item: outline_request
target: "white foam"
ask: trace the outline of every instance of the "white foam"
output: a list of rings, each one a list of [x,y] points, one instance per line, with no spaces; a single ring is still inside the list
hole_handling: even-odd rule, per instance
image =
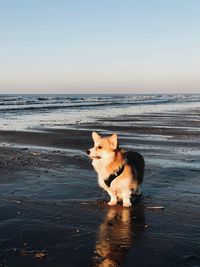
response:
[[[47,128],[66,128],[70,125],[74,124],[78,125],[82,123],[93,122],[97,119],[101,118],[111,118],[116,116],[127,115],[136,115],[152,113],[169,112],[183,111],[188,109],[195,108],[200,108],[200,102],[195,101],[193,102],[169,102],[157,104],[154,103],[150,104],[140,104],[136,105],[120,106],[120,105],[115,107],[111,106],[104,106],[100,108],[99,107],[91,106],[87,109],[60,109],[44,111],[21,113],[15,112],[4,115],[0,119],[0,130],[24,130],[28,131],[34,128],[38,128],[42,129]]]

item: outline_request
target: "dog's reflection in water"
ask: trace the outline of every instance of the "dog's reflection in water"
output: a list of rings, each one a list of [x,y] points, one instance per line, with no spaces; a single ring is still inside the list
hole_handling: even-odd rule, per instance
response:
[[[97,239],[95,249],[95,255],[93,259],[92,267],[115,267],[124,266],[124,264],[129,248],[134,246],[137,242],[144,228],[145,223],[143,207],[141,205],[137,205],[132,208],[125,208],[118,206],[109,207],[103,223],[99,227]]]

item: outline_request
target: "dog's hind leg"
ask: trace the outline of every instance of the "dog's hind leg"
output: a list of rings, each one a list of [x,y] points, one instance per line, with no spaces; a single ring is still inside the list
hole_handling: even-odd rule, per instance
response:
[[[122,190],[121,195],[122,193],[123,205],[125,207],[130,207],[132,205],[131,202],[131,197],[132,191],[129,189],[125,189],[127,190]]]
[[[141,193],[142,195],[139,185],[137,188],[133,190],[133,195],[140,196],[141,196]]]

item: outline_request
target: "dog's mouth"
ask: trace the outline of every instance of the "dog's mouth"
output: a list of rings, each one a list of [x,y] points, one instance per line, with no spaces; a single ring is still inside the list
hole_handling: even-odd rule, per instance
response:
[[[92,156],[88,155],[90,158],[94,160],[95,159],[101,159],[101,157],[99,156]]]

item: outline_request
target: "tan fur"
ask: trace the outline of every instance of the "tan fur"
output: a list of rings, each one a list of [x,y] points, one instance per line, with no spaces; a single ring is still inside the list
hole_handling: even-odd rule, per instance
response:
[[[102,138],[100,135],[93,131],[92,136],[94,143],[94,147],[88,150],[89,157],[93,160],[92,164],[98,175],[98,182],[101,187],[109,193],[111,200],[107,203],[110,205],[116,205],[118,201],[123,200],[123,207],[131,207],[131,195],[133,191],[137,191],[139,188],[139,184],[137,178],[137,173],[133,171],[133,168],[128,164],[126,162],[124,154],[124,151],[118,148],[118,142],[116,133],[111,136]],[[109,188],[104,182],[109,176],[120,169],[123,165],[125,166],[123,172],[119,176],[114,179]]]

